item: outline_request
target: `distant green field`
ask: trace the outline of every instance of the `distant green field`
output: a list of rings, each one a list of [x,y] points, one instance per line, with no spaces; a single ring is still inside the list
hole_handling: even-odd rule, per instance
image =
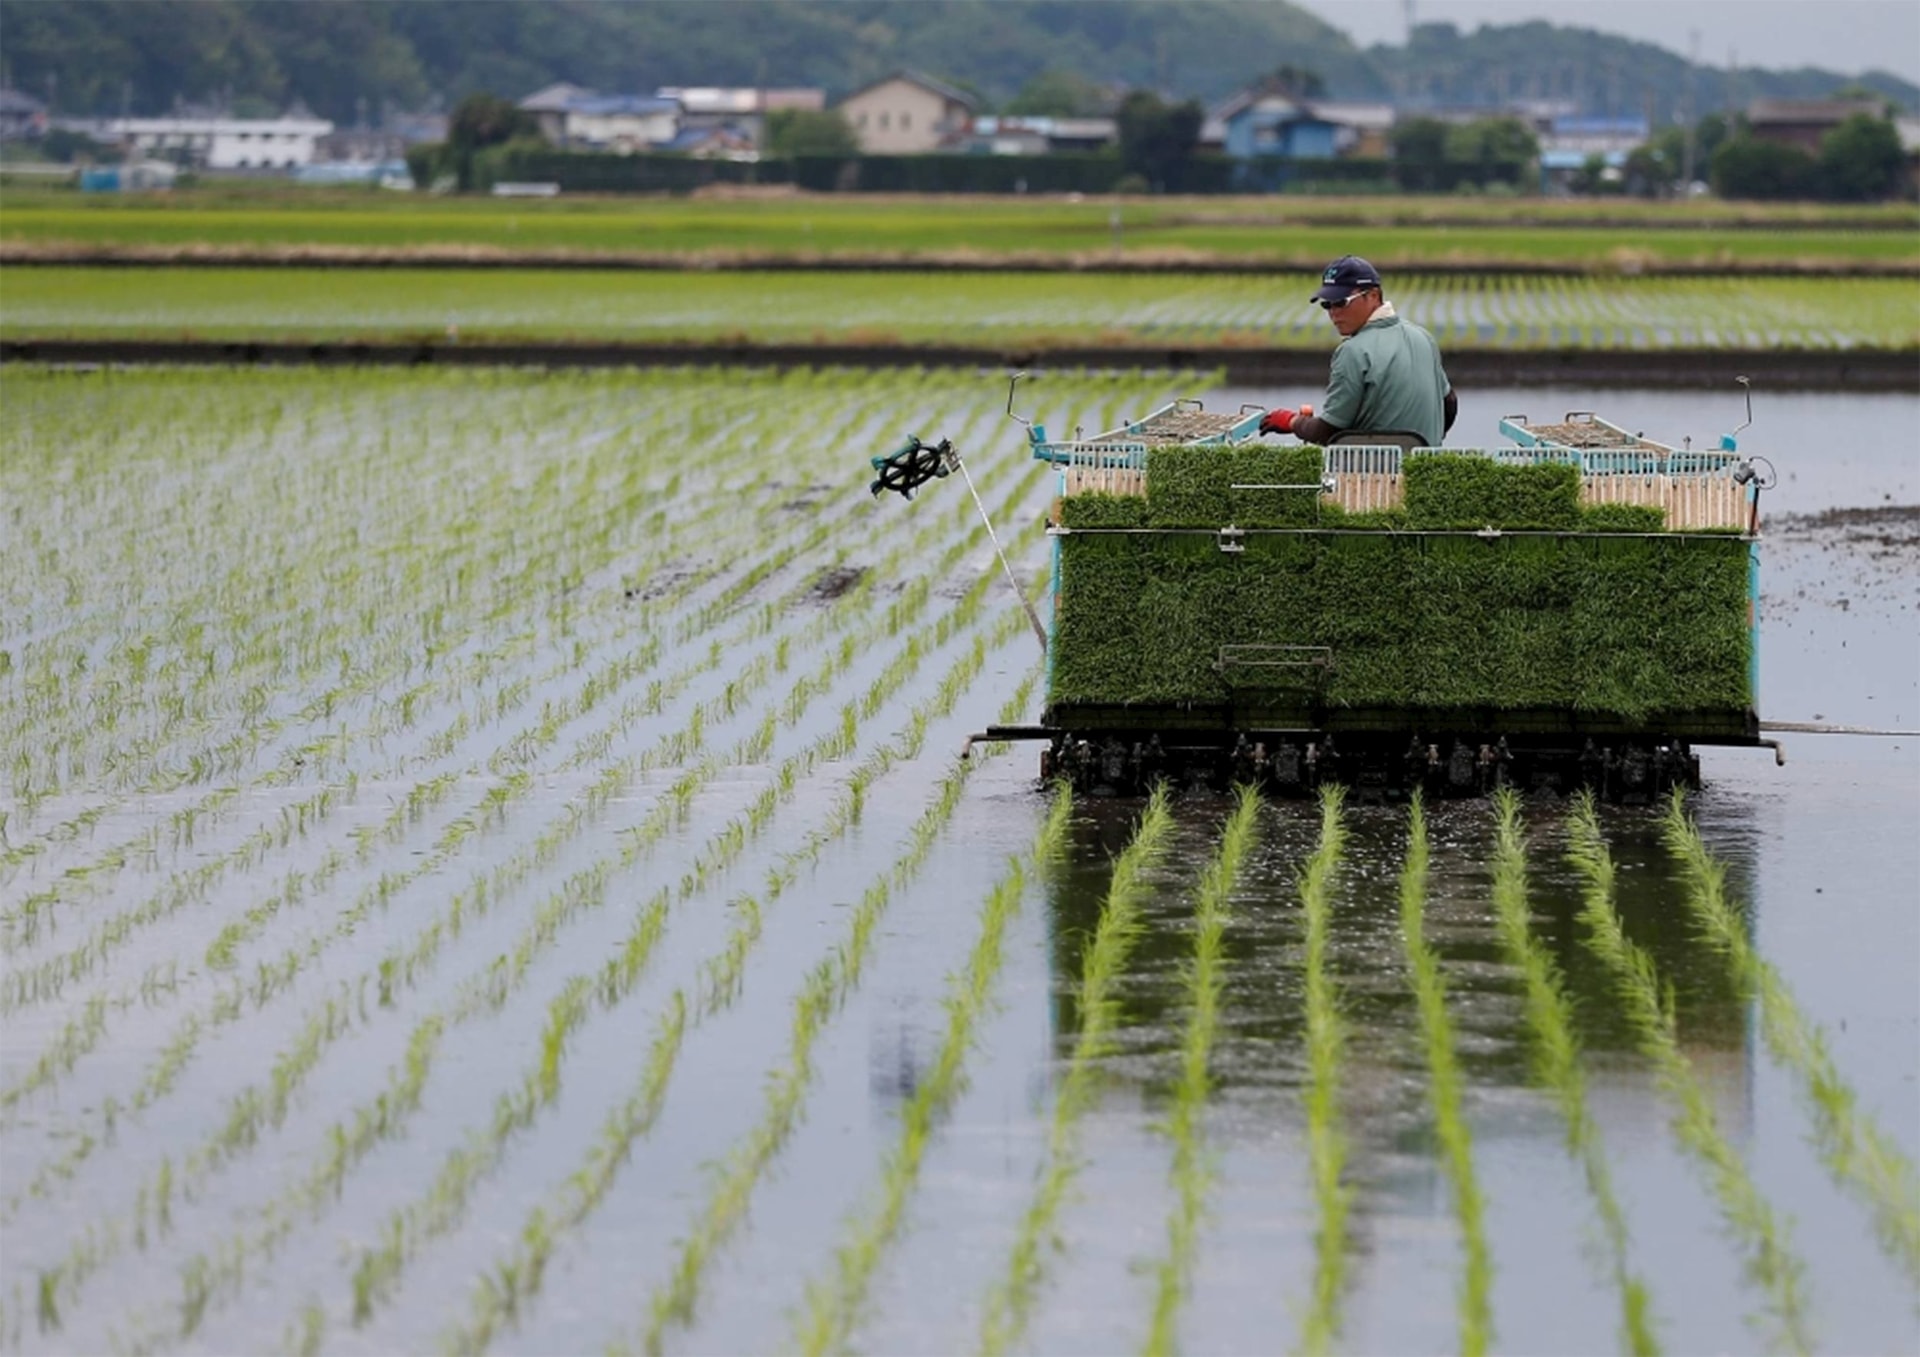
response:
[[[750,340],[761,342],[1330,346],[1333,332],[1308,299],[1314,276],[707,272],[401,269],[9,268],[0,295],[0,333],[9,338],[93,337],[288,340],[413,339]],[[1788,278],[1499,278],[1425,276],[1388,286],[1403,313],[1427,326],[1450,348],[1734,349],[1920,346],[1920,280],[1828,280]]]
[[[1329,199],[1282,197],[1136,200],[814,196],[747,199],[567,198],[552,200],[439,199],[361,191],[251,195],[195,191],[149,198],[83,198],[70,191],[9,188],[0,207],[0,240],[13,247],[60,244],[96,248],[460,247],[504,251],[807,257],[954,254],[1152,258],[1185,254],[1257,264],[1309,263],[1356,251],[1385,266],[1503,261],[1608,268],[1634,265],[1920,264],[1920,214],[1907,204],[1861,208],[1468,199]]]

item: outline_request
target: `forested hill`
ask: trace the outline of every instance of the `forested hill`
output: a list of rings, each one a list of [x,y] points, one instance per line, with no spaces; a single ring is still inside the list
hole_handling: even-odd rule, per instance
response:
[[[1536,23],[1460,34],[1442,24],[1421,28],[1412,47],[1357,49],[1342,32],[1284,0],[658,0],[401,0],[0,0],[0,63],[10,84],[44,98],[51,88],[62,113],[162,113],[177,101],[224,101],[240,112],[265,112],[296,99],[343,124],[388,107],[422,109],[482,88],[514,98],[561,78],[609,91],[646,91],[664,84],[821,85],[836,97],[902,67],[917,68],[978,92],[989,107],[1004,102],[1043,69],[1071,71],[1094,83],[1149,87],[1211,101],[1282,65],[1319,74],[1334,97],[1486,104],[1505,94],[1577,97],[1592,112],[1667,114],[1678,107],[1688,68],[1683,58],[1649,45]],[[1703,111],[1760,97],[1818,96],[1844,83],[1832,74],[1760,72],[1695,71],[1694,108]],[[1910,107],[1920,102],[1920,89],[1889,75],[1865,82]]]
[[[1628,117],[1652,113],[1657,124],[1686,113],[1743,108],[1754,99],[1819,99],[1848,86],[1864,86],[1910,111],[1920,112],[1920,87],[1884,71],[1853,79],[1812,68],[1779,71],[1691,65],[1685,57],[1654,45],[1593,31],[1553,26],[1539,21],[1461,32],[1449,23],[1417,26],[1408,45],[1374,46],[1365,53],[1367,66],[1408,105],[1502,104],[1511,99],[1571,100],[1589,114]]]

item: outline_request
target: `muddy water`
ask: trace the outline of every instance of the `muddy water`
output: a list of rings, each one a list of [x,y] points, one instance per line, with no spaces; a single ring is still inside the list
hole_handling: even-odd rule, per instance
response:
[[[1785,768],[1760,751],[1709,750],[1696,814],[1762,955],[1778,968],[1868,1112],[1911,1159],[1920,1155],[1920,740],[1788,736]],[[1771,524],[1763,574],[1762,707],[1771,719],[1908,727],[1920,724],[1920,470],[1914,398],[1762,397],[1742,448],[1771,457],[1781,481],[1763,502]],[[1180,1336],[1189,1352],[1291,1349],[1306,1309],[1317,1222],[1307,1169],[1301,914],[1292,883],[1318,828],[1311,806],[1271,805],[1235,905],[1207,1135],[1217,1171]],[[1427,928],[1450,987],[1494,1274],[1492,1305],[1497,1349],[1546,1353],[1618,1350],[1618,1300],[1598,1260],[1594,1204],[1564,1147],[1564,1123],[1533,1082],[1519,983],[1501,953],[1489,897],[1492,817],[1485,805],[1437,807]],[[939,1351],[967,1342],[1042,1162],[1049,1099],[1074,1045],[1078,966],[1136,807],[1092,802],[1078,808],[1068,862],[1053,876],[1012,966],[1003,1011],[976,1059],[974,1086],[929,1161],[921,1201],[867,1331],[873,1351]],[[1454,1351],[1463,1255],[1425,1101],[1426,1075],[1399,930],[1395,882],[1405,847],[1405,816],[1394,808],[1356,807],[1340,880],[1332,959],[1351,1036],[1341,1091],[1355,1201],[1343,1347],[1358,1351]],[[1607,812],[1624,925],[1670,986],[1681,1045],[1719,1120],[1806,1266],[1811,1330],[1821,1351],[1920,1349],[1914,1285],[1875,1247],[1866,1210],[1835,1186],[1813,1149],[1797,1082],[1768,1055],[1752,1009],[1685,922],[1673,863],[1647,810]],[[1189,800],[1119,994],[1120,1030],[1101,1103],[1081,1127],[1082,1164],[1030,1332],[1034,1351],[1095,1353],[1137,1349],[1151,1309],[1150,1267],[1165,1252],[1171,1148],[1162,1130],[1178,1068],[1194,886],[1228,809],[1223,801]],[[1564,858],[1564,805],[1550,797],[1527,804],[1533,922],[1574,996],[1588,1096],[1667,1351],[1763,1351],[1759,1296],[1746,1282],[1703,1168],[1677,1142],[1674,1101],[1659,1087],[1578,919],[1578,885]],[[1701,445],[1745,416],[1738,400],[1615,392],[1600,413],[1656,437]],[[1572,392],[1465,392],[1462,432],[1526,409],[1541,419],[1593,403]],[[875,1083],[932,1045],[878,1011],[868,1014]],[[1209,404],[1294,396],[1228,391]]]

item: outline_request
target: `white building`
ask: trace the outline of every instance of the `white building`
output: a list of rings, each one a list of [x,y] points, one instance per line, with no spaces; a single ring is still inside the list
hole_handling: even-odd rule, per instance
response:
[[[936,150],[949,140],[969,131],[978,101],[968,94],[935,79],[912,72],[903,72],[855,92],[838,106],[865,154],[912,154]]]
[[[565,148],[604,150],[626,153],[657,148],[673,140],[681,130],[682,108],[677,98],[597,94],[566,82],[547,87],[520,101],[518,108],[535,116],[544,137],[553,145]]]
[[[108,120],[105,125],[106,136],[123,143],[140,158],[179,159],[213,170],[292,169],[314,162],[316,143],[333,131],[334,124],[322,119],[286,117],[275,119],[177,118],[133,118]]]
[[[566,142],[570,144],[621,152],[629,152],[651,148],[672,140],[679,132],[680,107],[676,100],[635,96],[603,96],[578,101],[566,111]]]

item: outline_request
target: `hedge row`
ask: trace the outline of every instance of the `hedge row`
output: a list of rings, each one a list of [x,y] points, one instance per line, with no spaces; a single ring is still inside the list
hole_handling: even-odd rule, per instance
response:
[[[570,192],[685,192],[712,184],[794,184],[812,191],[958,193],[1108,193],[1130,177],[1116,150],[1017,156],[935,153],[911,155],[811,156],[743,162],[701,159],[678,154],[589,152],[513,143],[485,150],[474,156],[469,187],[484,189],[503,181],[553,182]],[[1171,191],[1207,194],[1382,183],[1384,162],[1282,160],[1236,161],[1214,153],[1191,156],[1179,166],[1179,183],[1165,186]],[[423,188],[443,167],[437,148],[409,157]]]
[[[1051,703],[1225,703],[1258,673],[1229,677],[1215,667],[1222,645],[1277,644],[1331,647],[1333,664],[1317,699],[1335,707],[1550,709],[1641,719],[1666,711],[1742,710],[1749,706],[1748,548],[1736,538],[1394,536],[1332,532],[1247,538],[1240,553],[1223,553],[1211,537],[1185,534],[1091,535],[1063,538],[1050,693]],[[1267,671],[1269,685],[1296,681],[1301,671]]]

